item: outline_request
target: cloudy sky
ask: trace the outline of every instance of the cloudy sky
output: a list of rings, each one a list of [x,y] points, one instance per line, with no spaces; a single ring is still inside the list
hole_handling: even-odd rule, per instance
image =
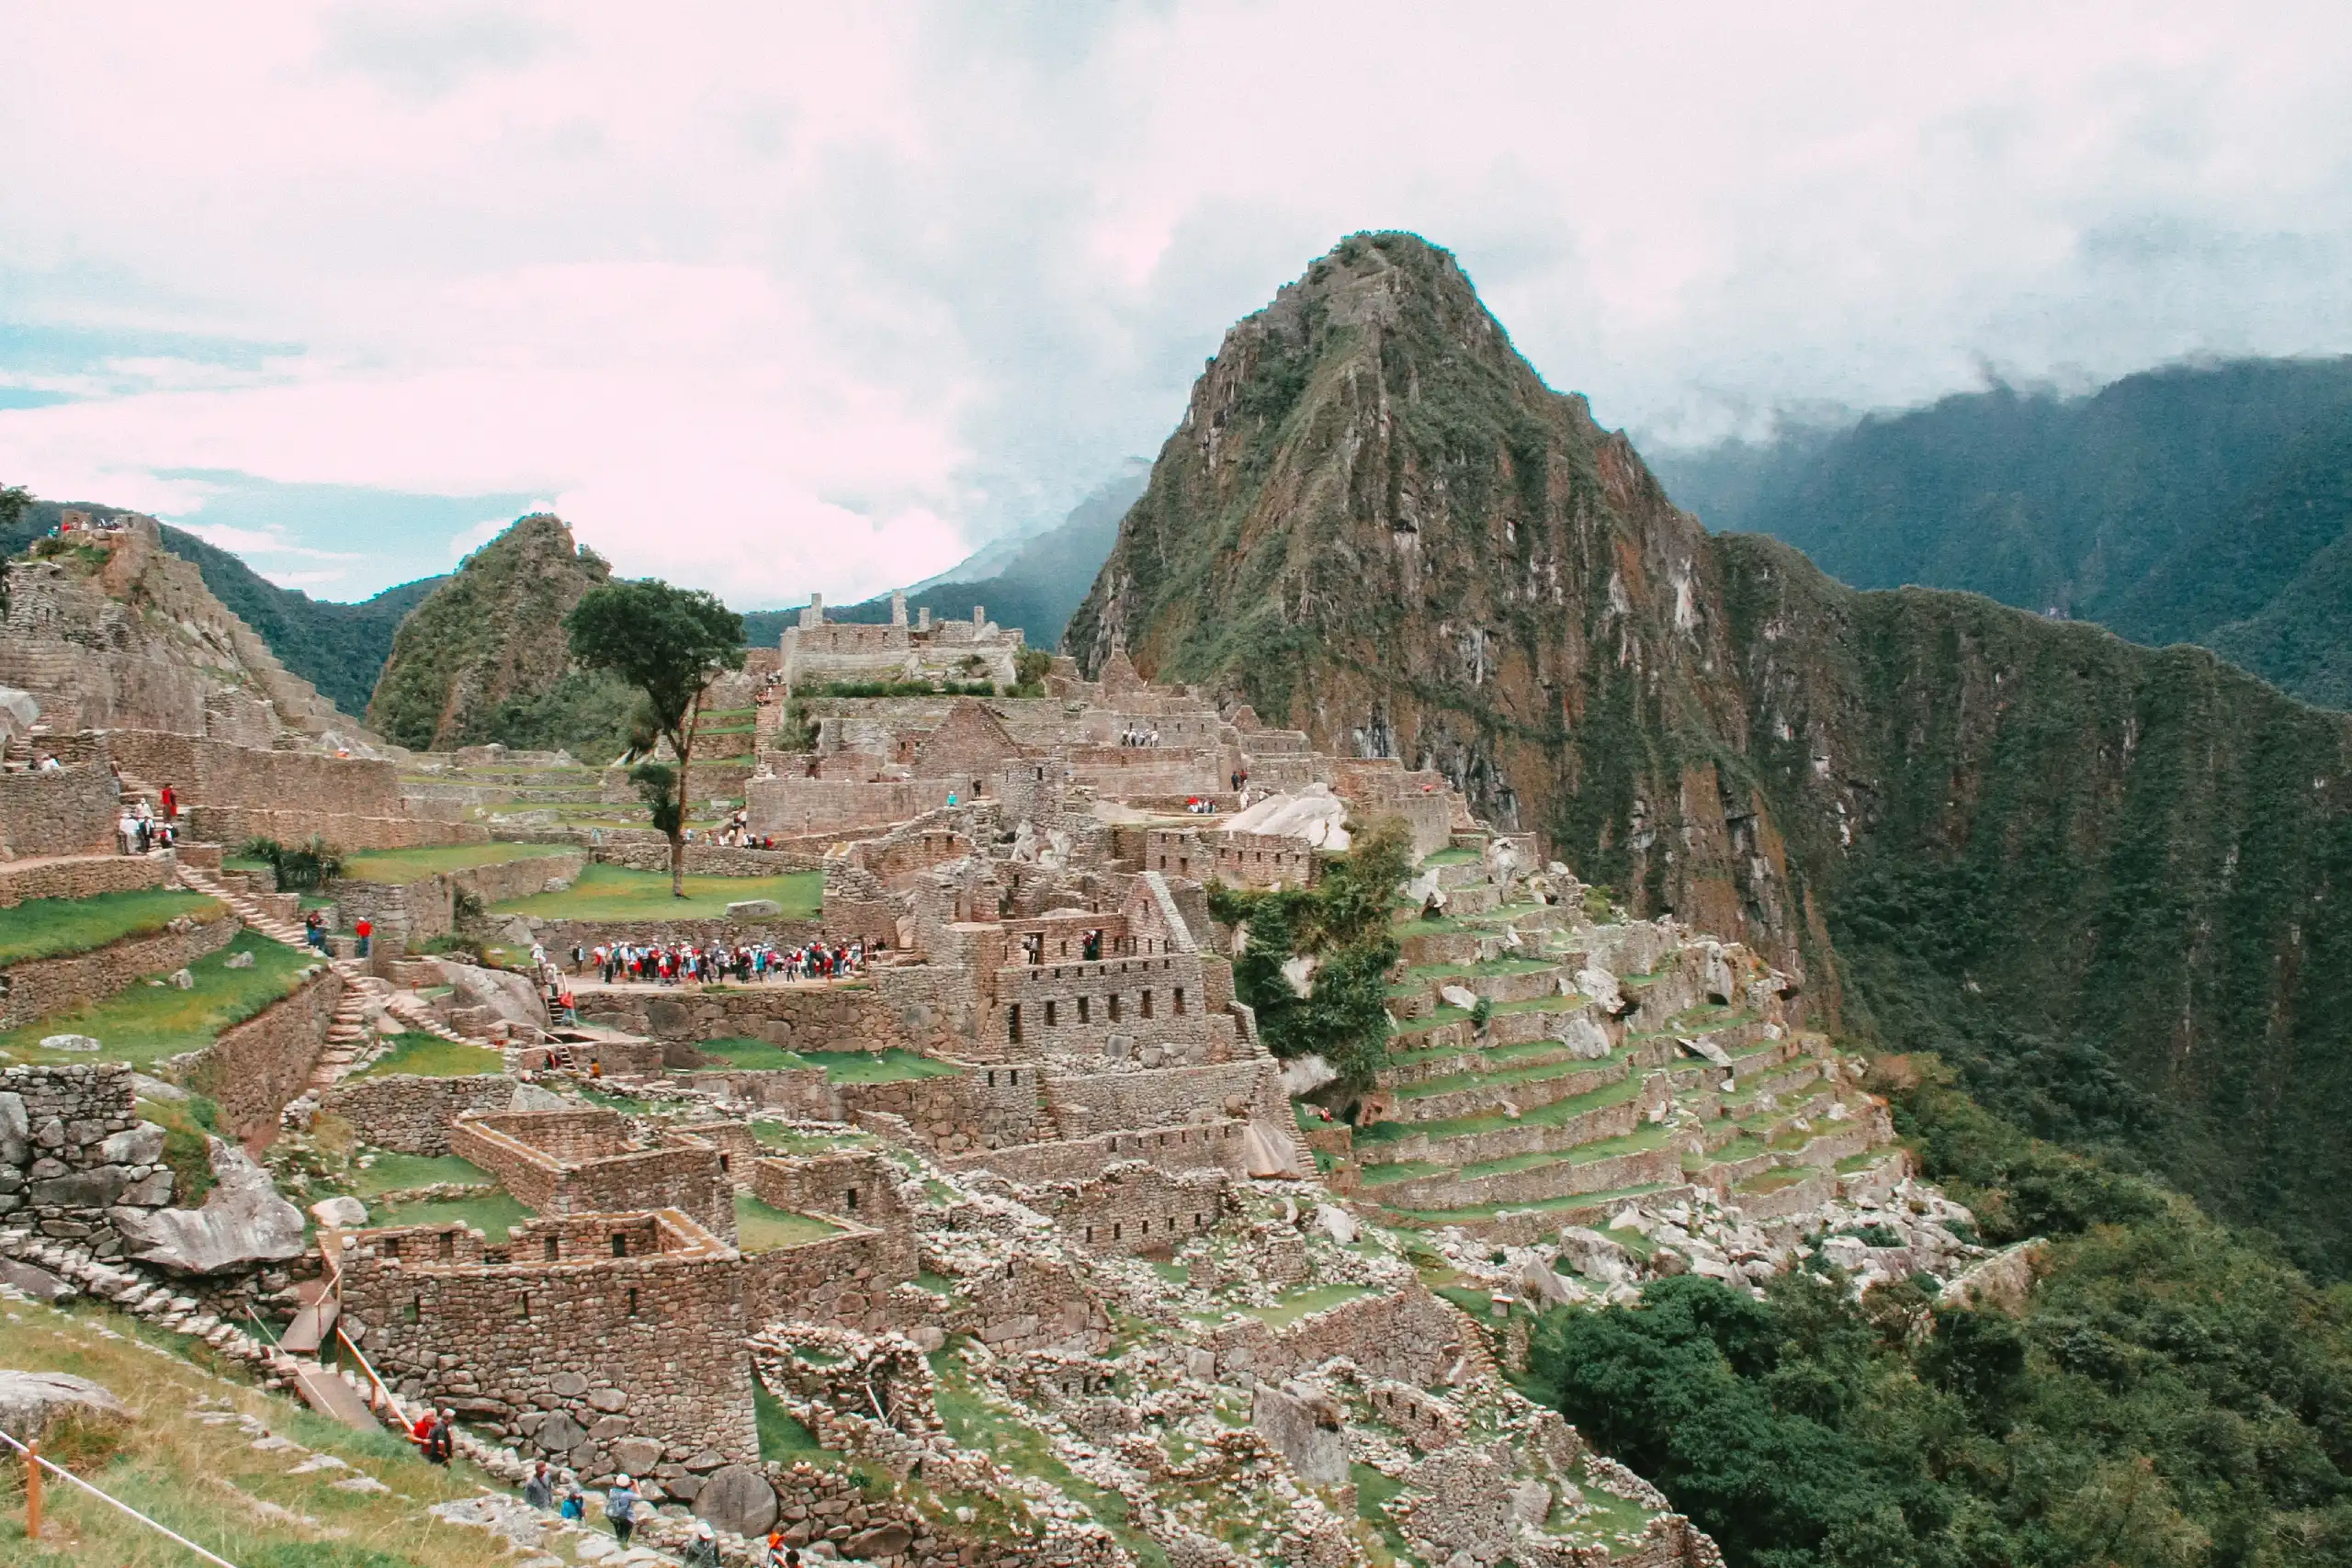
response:
[[[240,550],[276,580],[345,598],[438,570],[523,510],[551,504],[624,570],[718,589],[741,607],[861,595],[938,571],[989,537],[1051,520],[1131,455],[1155,452],[1222,331],[1349,231],[1408,227],[1454,249],[1538,369],[1646,442],[1695,442],[1802,408],[1900,406],[1996,376],[2077,386],[2184,355],[2352,351],[2352,6],[2336,4],[1393,5],[1374,0],[966,5],[236,4],[0,7],[0,482],[154,512]]]

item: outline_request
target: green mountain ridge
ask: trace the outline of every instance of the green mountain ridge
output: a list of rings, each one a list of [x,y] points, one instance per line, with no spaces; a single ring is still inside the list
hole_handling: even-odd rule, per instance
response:
[[[1658,467],[1671,491],[1715,530],[1764,532],[1795,546],[1833,576],[1859,587],[1931,586],[1978,592],[2014,606],[2092,619],[2145,645],[2200,642],[2309,702],[2352,708],[2352,600],[2342,592],[2352,527],[2352,357],[2174,367],[2125,378],[2085,398],[2024,393],[2001,386],[1897,415],[1868,417],[1846,431],[1798,430],[1775,442],[1662,455]]]
[[[2159,1171],[2230,1218],[2264,1224],[2323,1274],[2352,1272],[2352,1215],[2336,1196],[2352,1157],[2352,719],[2301,705],[2197,648],[2143,649],[2092,625],[2050,620],[1966,593],[1848,589],[1781,542],[1708,533],[1672,502],[1630,445],[1526,366],[1450,256],[1412,235],[1355,236],[1227,334],[1065,640],[1089,671],[1123,647],[1147,675],[1194,682],[1344,752],[1393,755],[1444,773],[1497,825],[1539,830],[1548,850],[1633,905],[1755,946],[1800,976],[1825,1023],[1879,1048],[1938,1050],[1993,1107],[2043,1134]],[[2219,446],[2183,456],[2188,470],[2228,466]]]

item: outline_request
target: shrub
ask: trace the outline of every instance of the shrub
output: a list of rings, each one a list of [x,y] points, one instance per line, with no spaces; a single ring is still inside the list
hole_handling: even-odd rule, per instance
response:
[[[240,851],[244,857],[264,861],[270,865],[277,892],[322,892],[342,874],[344,863],[340,853],[316,834],[301,846],[288,846],[264,836],[249,839]]]

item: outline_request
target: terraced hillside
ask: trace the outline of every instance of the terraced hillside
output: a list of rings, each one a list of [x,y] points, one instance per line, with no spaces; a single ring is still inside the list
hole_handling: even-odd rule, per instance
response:
[[[1485,1227],[1516,1215],[1573,1224],[1624,1201],[1690,1189],[1761,1213],[1813,1205],[1834,1193],[1838,1179],[1876,1170],[1893,1137],[1883,1107],[1855,1086],[1858,1075],[1821,1035],[1796,1023],[1787,980],[1741,948],[1688,935],[1669,920],[1635,920],[1573,883],[1546,897],[1498,891],[1477,855],[1459,850],[1426,866],[1419,886],[1443,893],[1442,914],[1424,914],[1419,902],[1400,908],[1395,923],[1403,962],[1388,1004],[1396,1026],[1375,1090],[1361,1100],[1351,1146],[1365,1198],[1413,1223]]]

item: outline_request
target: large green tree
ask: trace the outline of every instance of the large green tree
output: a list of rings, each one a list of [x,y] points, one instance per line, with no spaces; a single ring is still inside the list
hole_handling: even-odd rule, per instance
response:
[[[682,897],[687,777],[705,692],[720,672],[742,668],[746,657],[741,617],[707,592],[683,590],[658,580],[608,582],[587,592],[564,620],[572,657],[582,667],[616,673],[641,694],[653,730],[669,742],[676,757],[675,770],[640,770],[638,779],[670,844],[673,896]]]

